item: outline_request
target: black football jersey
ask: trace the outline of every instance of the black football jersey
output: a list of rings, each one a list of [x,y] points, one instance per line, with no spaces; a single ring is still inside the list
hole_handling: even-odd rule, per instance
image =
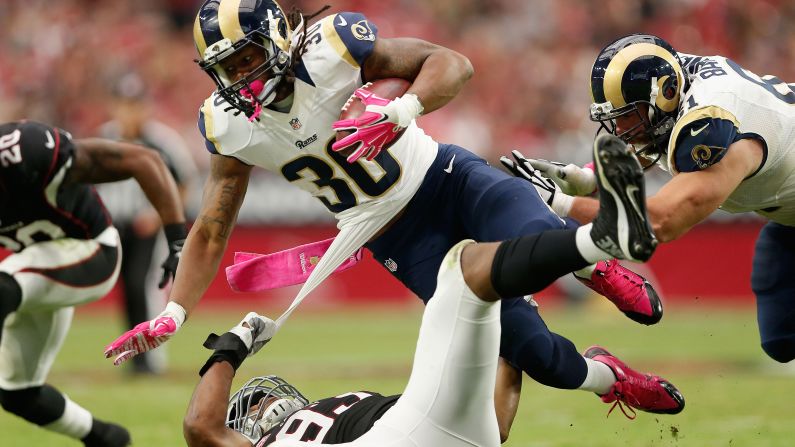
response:
[[[294,413],[288,417],[277,426],[268,431],[255,446],[260,447],[269,445],[279,439],[292,439],[307,442],[337,444],[354,441],[368,431],[379,418],[390,408],[394,405],[400,396],[383,396],[377,393],[362,391],[349,393],[315,402]]]
[[[38,122],[23,121],[0,124],[0,245],[16,252],[33,243],[63,238],[90,239],[97,236],[110,225],[110,219],[92,185],[81,184],[63,185],[63,181],[74,160],[75,148],[68,132]]]

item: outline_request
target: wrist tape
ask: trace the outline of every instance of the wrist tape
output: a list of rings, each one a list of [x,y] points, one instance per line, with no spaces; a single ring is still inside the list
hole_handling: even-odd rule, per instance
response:
[[[213,354],[208,358],[198,375],[203,376],[206,372],[214,363],[225,361],[229,363],[233,368],[236,371],[248,355],[249,349],[241,339],[234,333],[228,332],[220,336],[211,333],[202,345],[206,348],[214,350]]]

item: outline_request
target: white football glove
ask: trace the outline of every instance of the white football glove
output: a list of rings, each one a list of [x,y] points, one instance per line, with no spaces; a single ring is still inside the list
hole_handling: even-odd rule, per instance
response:
[[[249,312],[238,325],[232,328],[229,332],[233,333],[239,337],[245,344],[248,348],[248,356],[252,356],[257,352],[272,339],[278,329],[278,327],[274,321],[267,317],[261,316],[254,312]]]
[[[554,181],[561,189],[563,193],[576,196],[584,196],[589,195],[596,191],[597,187],[596,177],[594,171],[588,168],[582,168],[574,164],[563,165],[562,163],[548,161],[541,159],[525,159],[527,163],[544,176]]]
[[[566,217],[571,209],[574,198],[571,196],[562,192],[561,188],[553,181],[541,175],[540,171],[535,170],[530,164],[528,160],[518,151],[511,151],[515,161],[503,156],[500,158],[500,162],[514,175],[528,181],[533,185],[540,196],[552,210],[556,214],[561,217]]]

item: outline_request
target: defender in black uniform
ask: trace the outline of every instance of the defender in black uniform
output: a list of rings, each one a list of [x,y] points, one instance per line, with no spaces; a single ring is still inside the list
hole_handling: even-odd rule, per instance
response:
[[[81,440],[88,446],[122,446],[130,444],[130,436],[124,428],[95,419],[91,414],[44,381],[65,338],[73,313],[73,306],[97,300],[109,292],[118,277],[120,253],[119,236],[92,185],[135,177],[164,222],[171,249],[163,268],[168,276],[174,275],[185,233],[185,219],[177,188],[167,168],[157,153],[139,146],[98,139],[72,140],[71,135],[60,129],[32,121],[0,124],[0,245],[14,253],[0,261],[0,403],[4,409],[44,428]]]
[[[232,396],[228,406],[224,407],[236,370],[246,357],[255,353],[273,337],[278,329],[276,322],[252,312],[226,334],[209,336],[204,346],[215,350],[204,366],[184,421],[184,433],[189,446],[280,447],[338,444],[361,447],[447,447],[466,446],[497,447],[506,437],[516,411],[517,394],[505,400],[497,374],[500,333],[500,299],[525,295],[540,291],[560,276],[611,256],[598,248],[597,241],[615,241],[614,255],[646,261],[657,246],[645,212],[642,169],[625,144],[613,135],[597,138],[594,148],[600,191],[600,214],[592,223],[574,230],[554,230],[497,243],[460,242],[447,253],[438,272],[438,287],[425,309],[410,378],[403,395],[387,397],[369,392],[353,392],[311,403],[292,386],[275,376],[254,379]],[[600,346],[590,348],[585,355],[607,363],[615,375],[615,383],[602,400],[636,406],[639,399],[656,403],[654,413],[679,413],[684,407],[684,398],[674,386],[661,377],[635,372]]]

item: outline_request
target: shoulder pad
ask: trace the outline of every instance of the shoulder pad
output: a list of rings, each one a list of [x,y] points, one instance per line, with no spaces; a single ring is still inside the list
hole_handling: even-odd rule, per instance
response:
[[[321,21],[322,31],[325,38],[338,55],[353,67],[360,67],[373,51],[374,46],[378,31],[377,27],[362,14],[354,12],[343,12],[326,17]]]
[[[231,113],[224,110],[229,104],[220,96],[215,91],[210,97],[206,99],[199,111],[198,124],[199,129],[205,140],[206,149],[211,153],[216,154],[228,154],[230,150],[228,142]]]
[[[0,126],[0,166],[4,171],[3,175],[11,179],[14,184],[43,185],[47,183],[57,171],[63,167],[74,154],[74,146],[69,133],[54,127],[35,121],[23,121]]]
[[[724,109],[714,106],[708,106],[690,110],[678,120],[673,129],[669,146],[668,162],[674,173],[681,172],[691,172],[705,169],[721,160],[731,144],[738,139],[739,130],[739,124],[734,115]]]

